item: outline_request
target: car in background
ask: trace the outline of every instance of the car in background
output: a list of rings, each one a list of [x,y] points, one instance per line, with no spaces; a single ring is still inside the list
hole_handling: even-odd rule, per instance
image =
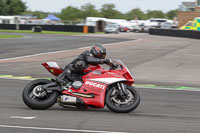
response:
[[[150,27],[151,28],[156,28],[154,27],[143,23],[139,25],[137,31],[138,32],[147,32],[145,33],[149,32]]]
[[[160,27],[162,29],[170,29],[177,28],[177,25],[173,23],[165,22],[161,24]]]
[[[132,26],[131,31],[132,32],[140,32],[141,28],[140,29],[139,25],[132,25],[131,28]]]
[[[110,24],[106,25],[106,27],[104,28],[104,32],[105,34],[112,33],[118,34],[120,30],[120,26],[116,24]]]
[[[160,18],[153,18],[148,20],[147,20],[142,23],[139,24],[140,30],[139,28],[139,32],[150,32],[148,31],[152,28],[160,28],[162,23],[166,23],[166,22],[170,23],[169,20]]]
[[[124,26],[120,26],[120,31],[123,32],[129,32],[131,30],[129,28]]]

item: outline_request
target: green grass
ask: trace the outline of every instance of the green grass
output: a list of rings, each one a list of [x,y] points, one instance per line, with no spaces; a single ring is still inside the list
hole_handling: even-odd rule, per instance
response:
[[[24,36],[18,35],[12,35],[0,34],[0,39],[13,38],[20,38]]]
[[[49,31],[45,31],[33,33],[31,30],[4,30],[0,29],[0,32],[17,33],[21,33],[36,34],[53,34],[68,35],[83,35],[87,34],[87,33],[77,32],[63,32]],[[97,32],[96,34],[100,34],[104,32]],[[88,33],[89,34],[94,34],[96,33]]]

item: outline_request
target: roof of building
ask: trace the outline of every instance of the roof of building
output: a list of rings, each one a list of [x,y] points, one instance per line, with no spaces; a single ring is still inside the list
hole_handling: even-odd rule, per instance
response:
[[[196,2],[182,2],[183,5],[188,8],[195,8],[196,4]]]

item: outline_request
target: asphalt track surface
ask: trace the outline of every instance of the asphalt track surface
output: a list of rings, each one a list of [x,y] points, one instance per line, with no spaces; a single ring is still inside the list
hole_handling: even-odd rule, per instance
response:
[[[72,108],[63,108],[56,105],[49,109],[44,111],[38,110],[32,110],[26,107],[22,101],[21,94],[24,86],[30,81],[6,79],[0,79],[0,133],[19,133],[23,132],[36,133],[47,133],[96,132],[114,132],[149,133],[199,133],[200,129],[200,92],[186,91],[174,91],[150,88],[148,89],[136,89],[140,92],[141,98],[141,103],[135,111],[127,114],[120,114],[111,112],[106,108],[98,110],[92,109],[82,111]],[[109,48],[108,58],[115,58],[120,57],[128,66],[136,78],[136,83],[151,84],[155,84],[171,86],[190,86],[199,87],[200,75],[199,64],[199,40],[168,37],[150,36],[147,34],[139,34],[129,33],[131,34],[111,35],[98,35],[66,37],[58,49],[53,45],[56,41],[47,41],[47,39],[58,40],[62,39],[66,36],[57,36],[47,35],[35,40],[42,45],[48,46],[47,52],[60,50],[60,48],[66,49],[70,48],[73,49],[89,45],[86,44],[93,43],[90,39],[99,40],[99,43],[105,43],[122,42]],[[0,74],[12,74],[17,76],[26,75],[38,77],[49,76],[45,70],[40,68],[40,61],[25,60],[25,62],[20,60],[13,62],[0,62]],[[26,42],[30,42],[26,38],[22,39],[10,39],[0,40],[1,52],[0,59],[18,56],[30,55],[31,47],[35,50],[32,54],[44,53],[43,49],[36,47],[32,40],[26,48],[17,41]],[[56,60],[63,66],[74,58],[74,56],[63,58]],[[67,46],[63,44],[67,39],[71,40],[73,46]],[[88,38],[84,45],[80,45],[79,38]],[[132,45],[122,41],[129,41],[133,39]],[[26,35],[34,39],[37,35]],[[23,49],[16,50],[18,44]],[[9,54],[3,52],[7,49]]]
[[[40,53],[52,52],[57,51],[68,49],[73,49],[83,47],[90,46],[95,43],[105,44],[117,42],[126,41],[130,39],[126,39],[108,38],[104,39],[96,37],[92,37],[74,36],[54,35],[37,35],[33,34],[28,35],[24,34],[19,34],[21,35],[25,35],[25,38],[11,39],[2,39],[0,43],[0,48],[1,46],[0,52],[1,54],[0,59],[6,58],[10,58],[15,57],[29,55]]]
[[[143,89],[138,89],[141,95],[141,103],[139,107],[134,111],[130,113],[126,114],[119,114],[111,112],[106,108],[98,110],[90,109],[91,110],[81,111],[77,109],[68,109],[60,107],[56,105],[49,109],[40,111],[38,110],[32,110],[26,107],[23,103],[21,96],[22,89],[28,81],[0,79],[1,86],[0,101],[0,125],[9,125],[13,126],[34,127],[53,128],[62,129],[72,129],[83,130],[102,131],[119,132],[142,133],[146,132],[151,133],[159,132],[166,133],[198,133],[200,130],[200,97],[199,99],[200,92],[174,91],[161,90]],[[24,132],[37,133],[44,133],[49,132],[48,130],[25,129],[11,128],[0,127],[0,133],[11,133],[13,132],[18,133]],[[29,120],[17,118],[11,118],[12,116],[31,117],[37,117],[34,119]],[[50,131],[54,133],[61,133],[64,131]]]

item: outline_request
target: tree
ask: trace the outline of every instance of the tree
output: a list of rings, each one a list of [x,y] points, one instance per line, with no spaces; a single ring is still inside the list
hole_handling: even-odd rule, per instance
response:
[[[172,18],[177,17],[177,10],[172,10],[170,11],[166,13],[168,14],[166,14],[169,19],[174,19]]]
[[[8,12],[9,8],[7,4],[7,0],[0,0],[0,15],[8,15]]]
[[[0,0],[0,15],[18,15],[22,13],[26,10],[27,7],[26,7],[25,3],[20,0]]]
[[[150,18],[166,18],[166,14],[161,11],[158,10],[150,11],[151,10],[147,11],[147,17]]]
[[[47,13],[40,11],[36,11],[32,12],[32,15],[37,17],[39,19],[43,19],[48,16],[49,13]]]
[[[39,19],[43,19],[49,15],[47,14],[51,14],[50,13],[39,11],[26,11],[22,14],[25,15],[30,15],[38,17],[36,18]]]
[[[82,18],[91,17],[102,17],[102,16],[98,10],[96,10],[95,6],[89,3],[86,4],[81,7],[82,17]]]
[[[111,19],[118,19],[123,18],[123,14],[119,11],[115,10],[115,5],[113,4],[104,4],[101,9],[101,13],[103,16],[103,17]]]
[[[26,7],[25,3],[20,0],[7,0],[7,4],[9,5],[9,15],[18,15],[22,13],[26,10],[27,7]]]
[[[147,18],[146,14],[138,8],[134,9],[133,9],[126,14],[126,19],[131,20],[136,19],[134,18],[138,18],[140,20],[146,20]]]
[[[75,7],[69,6],[63,9],[62,10],[60,15],[58,16],[63,20],[75,20],[80,19],[81,15],[81,11],[77,8]]]

